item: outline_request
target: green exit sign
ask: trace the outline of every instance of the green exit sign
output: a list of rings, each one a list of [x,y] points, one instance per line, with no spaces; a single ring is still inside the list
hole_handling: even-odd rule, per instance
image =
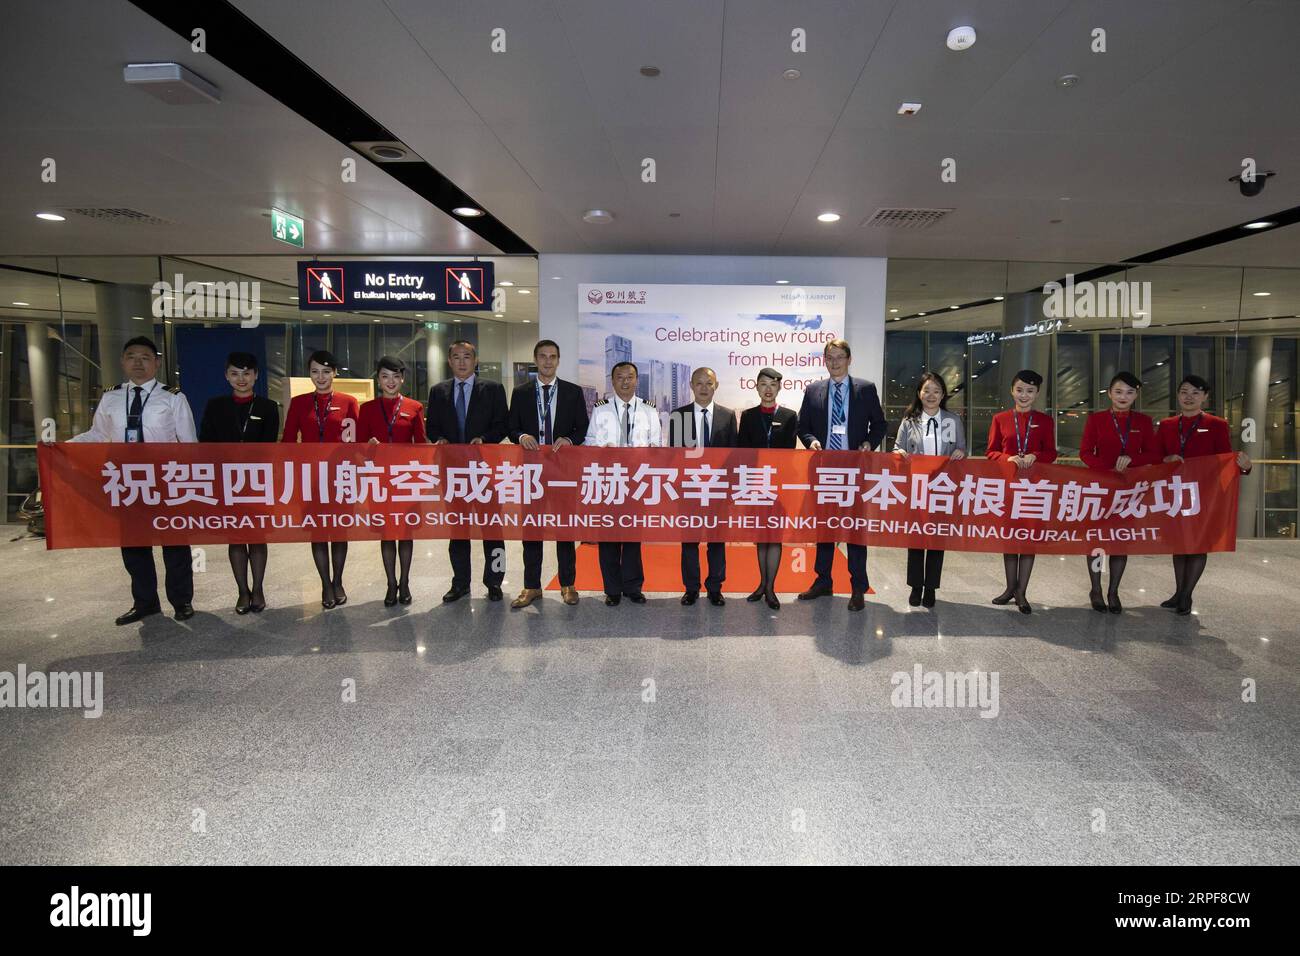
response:
[[[280,210],[272,208],[271,213],[274,238],[285,243],[301,248],[305,247],[305,229],[303,220]]]

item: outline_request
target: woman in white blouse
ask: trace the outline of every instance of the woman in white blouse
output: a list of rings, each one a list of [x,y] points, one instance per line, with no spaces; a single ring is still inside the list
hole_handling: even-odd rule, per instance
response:
[[[958,460],[966,456],[964,424],[959,416],[946,409],[947,391],[943,378],[936,373],[926,372],[920,377],[914,398],[900,421],[893,448],[894,453],[905,460],[913,454],[943,456]],[[943,550],[909,549],[907,581],[910,588],[909,605],[932,608],[935,603],[935,591],[939,588],[944,554]]]

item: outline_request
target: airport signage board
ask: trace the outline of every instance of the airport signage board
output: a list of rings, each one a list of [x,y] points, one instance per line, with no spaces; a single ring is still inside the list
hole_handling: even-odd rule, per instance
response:
[[[491,310],[494,284],[494,263],[485,261],[411,261],[355,260],[351,261],[299,261],[298,266],[299,308],[304,311],[421,311],[434,310],[459,312]]]

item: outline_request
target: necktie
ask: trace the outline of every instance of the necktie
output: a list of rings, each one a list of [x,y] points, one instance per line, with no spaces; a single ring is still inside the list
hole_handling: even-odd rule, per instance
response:
[[[711,432],[708,409],[706,408],[701,412],[702,420],[699,447],[706,448],[711,446]]]
[[[832,408],[832,433],[829,438],[829,450],[842,450],[844,446],[844,436],[835,432],[835,426],[840,426],[844,424],[844,403],[841,389],[844,383],[833,383],[834,393]]]
[[[133,386],[134,396],[129,411],[130,416],[138,418],[142,413],[142,402],[141,395],[143,390],[141,386]]]
[[[459,434],[459,441],[464,444],[466,437],[466,429],[467,405],[465,391],[467,383],[462,381],[457,383],[457,395],[455,403]]]
[[[548,445],[552,444],[551,413],[551,399],[550,395],[551,385],[544,385],[543,432],[543,443]]]
[[[927,440],[932,432],[934,435],[933,454],[939,455],[938,435],[937,418],[930,418],[927,427]]]
[[[626,446],[630,437],[629,432],[629,419],[628,414],[629,406],[624,404],[622,410],[620,421],[620,433],[619,446]]]

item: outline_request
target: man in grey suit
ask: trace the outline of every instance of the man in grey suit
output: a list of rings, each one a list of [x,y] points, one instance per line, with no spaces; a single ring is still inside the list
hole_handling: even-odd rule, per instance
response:
[[[668,446],[693,448],[734,447],[737,439],[737,422],[734,410],[714,403],[713,397],[719,385],[713,369],[702,367],[694,370],[690,381],[695,401],[672,411],[669,419]],[[698,542],[682,543],[681,570],[684,592],[681,605],[695,605],[702,584]],[[707,547],[708,575],[704,582],[709,602],[716,607],[726,603],[721,591],[726,571],[724,542],[708,542]]]

